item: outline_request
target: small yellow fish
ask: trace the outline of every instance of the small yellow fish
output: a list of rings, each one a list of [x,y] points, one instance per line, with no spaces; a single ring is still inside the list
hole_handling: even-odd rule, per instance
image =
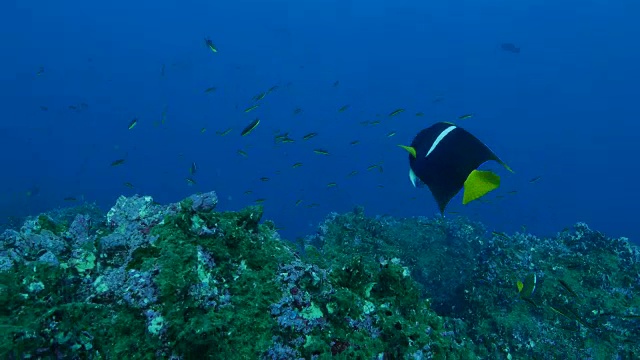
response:
[[[389,117],[393,117],[396,116],[405,111],[406,110],[402,108],[398,108],[400,109],[397,109],[388,114]]]
[[[207,129],[204,127],[202,129],[201,127],[200,133],[204,134],[205,133]]]
[[[259,118],[257,118],[250,123],[250,124],[245,127],[241,133],[241,136],[245,136],[249,134],[258,126],[260,122]]]
[[[130,123],[128,127],[129,130],[133,129],[137,124],[138,122],[138,118],[134,118]]]
[[[116,159],[118,160],[114,160],[111,164],[112,167],[119,166],[125,163],[125,159]]]
[[[266,92],[262,92],[256,95],[252,98],[254,101],[258,101],[263,99],[267,94]]]
[[[561,279],[558,280],[558,281],[561,286],[574,297],[578,297],[578,296],[570,287],[566,282]]]
[[[510,239],[510,237],[504,233],[502,232],[492,231],[492,235],[504,238],[508,240]]]
[[[185,179],[188,185],[191,186],[195,185],[196,183],[196,182],[193,178],[189,177],[188,177]]]
[[[327,184],[327,187],[336,187],[337,185],[337,183],[333,182],[331,182]]]
[[[529,180],[530,183],[534,183],[538,182],[541,178],[541,176],[537,176]]]
[[[256,109],[261,105],[259,104],[255,104],[253,105],[248,107],[243,111],[246,113],[250,112]]]
[[[283,142],[284,140],[289,138],[289,134],[287,131],[286,133],[278,134],[275,135],[274,140],[276,143]]]
[[[205,43],[206,45],[212,52],[217,53],[218,51],[217,47],[214,45],[210,38],[205,38]]]
[[[316,137],[318,134],[314,132],[310,132],[312,133],[309,133],[303,136],[303,140],[310,140],[312,138]]]
[[[574,320],[578,320],[579,321],[578,319],[575,319],[564,312],[558,308],[552,305],[548,305],[549,308],[556,313],[567,318],[568,319],[572,321]]]
[[[459,115],[458,119],[463,120],[468,119],[474,116],[472,115],[474,114],[464,114],[460,116]]]
[[[329,155],[331,154],[326,150],[322,149],[313,149],[314,153],[328,156]]]
[[[294,163],[292,166],[293,168],[297,168],[302,166],[304,164],[300,162],[296,162],[298,163]]]
[[[223,131],[216,131],[216,134],[221,136],[225,136],[231,132],[232,130],[232,128],[229,128]]]
[[[244,157],[248,157],[248,154],[244,151],[242,149],[238,149],[237,151],[237,155],[238,154]]]

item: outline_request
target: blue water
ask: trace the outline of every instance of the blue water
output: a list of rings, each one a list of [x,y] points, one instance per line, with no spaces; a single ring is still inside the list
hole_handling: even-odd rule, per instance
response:
[[[63,2],[10,0],[3,3],[0,18],[2,53],[0,60],[0,153],[3,169],[0,194],[1,221],[88,201],[108,209],[119,195],[146,194],[163,203],[177,201],[195,192],[214,190],[220,195],[220,209],[239,209],[265,197],[265,216],[284,228],[283,236],[290,239],[310,233],[330,211],[345,212],[361,204],[369,215],[435,216],[439,210],[427,189],[414,189],[409,181],[407,154],[395,145],[409,143],[418,131],[437,121],[455,121],[481,139],[515,170],[515,175],[501,170],[502,187],[485,198],[491,203],[475,202],[463,208],[459,195],[448,208],[501,231],[526,230],[539,235],[551,234],[580,220],[611,235],[640,239],[636,207],[640,197],[637,181],[640,174],[637,99],[640,80],[639,2],[569,1],[542,4],[532,1],[221,1]],[[265,97],[256,111],[244,113],[255,95],[276,85],[280,87]],[[274,145],[275,131],[287,132],[297,143]],[[238,133],[257,116],[261,124],[245,138]],[[196,185],[189,186],[186,181],[192,161],[197,163]],[[501,43],[513,43],[522,49],[518,54],[502,50]],[[214,54],[203,43],[208,36],[220,50]],[[382,162],[383,172],[365,170],[370,165]],[[331,151],[329,157],[313,153],[315,147]],[[302,135],[316,131],[319,136],[303,142]],[[407,110],[394,118],[387,115],[399,107]],[[112,160],[127,159],[121,167],[110,167]],[[380,120],[380,125],[362,126],[361,121]],[[231,127],[233,131],[223,138],[215,133]],[[138,116],[138,125],[129,131],[127,124]],[[474,113],[471,119],[457,120],[464,113]],[[238,148],[248,152],[248,158],[237,155]],[[494,198],[514,189],[518,194]],[[217,87],[214,93],[203,93],[208,87]]]

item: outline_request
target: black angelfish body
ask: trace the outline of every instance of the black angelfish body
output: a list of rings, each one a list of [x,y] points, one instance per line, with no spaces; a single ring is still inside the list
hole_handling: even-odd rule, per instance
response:
[[[432,193],[442,214],[452,198],[464,187],[465,189],[463,203],[464,204],[479,198],[498,187],[500,183],[500,179],[498,175],[490,171],[482,171],[477,169],[484,163],[492,160],[501,164],[510,171],[512,170],[484,144],[474,136],[465,130],[451,123],[439,122],[419,132],[414,139],[410,146],[400,146],[409,152],[410,179],[415,187],[418,180],[427,185]]]

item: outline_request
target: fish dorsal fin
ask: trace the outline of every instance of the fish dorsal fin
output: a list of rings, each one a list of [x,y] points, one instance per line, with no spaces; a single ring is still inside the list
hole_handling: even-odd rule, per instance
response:
[[[466,204],[472,201],[480,198],[493,190],[497,189],[500,184],[500,177],[496,174],[490,171],[473,170],[464,183],[464,189],[463,204]]]

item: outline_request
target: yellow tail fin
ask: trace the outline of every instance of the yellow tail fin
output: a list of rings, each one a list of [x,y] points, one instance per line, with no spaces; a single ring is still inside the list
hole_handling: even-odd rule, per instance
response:
[[[466,204],[483,196],[499,187],[500,183],[500,177],[496,174],[490,171],[473,170],[464,183],[464,189],[463,204]]]

